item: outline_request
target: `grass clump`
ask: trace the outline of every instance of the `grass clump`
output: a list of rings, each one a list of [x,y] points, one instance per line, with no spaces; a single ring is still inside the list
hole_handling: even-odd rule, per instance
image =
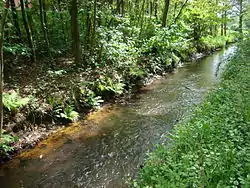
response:
[[[137,180],[133,183],[133,187],[198,187],[217,188],[241,187],[245,188],[250,187],[250,93],[250,63],[249,59],[250,55],[250,40],[241,45],[236,55],[227,66],[222,76],[221,81],[216,90],[210,94],[194,113],[190,120],[179,125],[175,129],[171,137],[172,141],[169,146],[159,146],[149,157]]]

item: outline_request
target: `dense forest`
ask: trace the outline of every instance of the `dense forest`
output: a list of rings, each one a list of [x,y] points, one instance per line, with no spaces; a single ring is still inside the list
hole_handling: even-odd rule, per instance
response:
[[[48,124],[65,123],[79,119],[80,114],[99,107],[103,103],[119,96],[129,96],[134,90],[142,85],[155,75],[172,70],[181,62],[189,61],[203,54],[209,53],[230,43],[236,42],[247,36],[250,25],[250,16],[247,11],[249,7],[249,0],[146,0],[106,0],[72,0],[68,1],[62,0],[6,0],[0,2],[0,14],[1,18],[0,37],[1,63],[0,106],[1,120],[0,137],[2,137],[1,152],[13,150],[6,144],[16,139],[15,135],[21,130],[26,131],[32,131],[37,126]],[[44,127],[51,129],[48,125]]]

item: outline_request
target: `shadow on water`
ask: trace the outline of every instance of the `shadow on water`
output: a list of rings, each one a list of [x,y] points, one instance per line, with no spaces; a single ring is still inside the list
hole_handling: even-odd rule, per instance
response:
[[[0,176],[0,182],[1,188],[17,188],[22,187],[29,188],[42,187],[46,188],[95,187],[126,187],[126,180],[130,177],[134,177],[142,164],[146,153],[153,150],[155,144],[165,142],[168,134],[172,129],[175,124],[185,116],[189,115],[194,106],[200,102],[206,93],[212,89],[217,81],[217,77],[224,66],[224,62],[234,54],[236,47],[230,47],[197,62],[189,63],[180,68],[173,74],[168,75],[166,79],[162,79],[151,85],[144,88],[147,92],[140,94],[138,98],[125,105],[118,105],[111,107],[107,107],[100,111],[93,114],[86,120],[64,130],[60,130],[60,132],[39,144],[36,148],[21,155],[9,163],[1,167]]]

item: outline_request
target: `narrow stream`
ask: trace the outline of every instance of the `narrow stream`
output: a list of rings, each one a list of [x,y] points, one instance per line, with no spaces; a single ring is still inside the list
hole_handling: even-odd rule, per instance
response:
[[[53,148],[49,150],[49,144],[43,144],[33,150],[34,155],[27,158],[20,156],[13,160],[9,163],[1,167],[0,174],[0,188],[17,188],[21,187],[28,188],[64,188],[83,187],[92,188],[105,187],[114,188],[127,187],[126,182],[129,177],[134,177],[143,163],[146,153],[154,148],[155,144],[167,141],[166,137],[176,123],[185,116],[189,115],[192,108],[202,100],[205,94],[213,88],[219,77],[219,73],[224,66],[223,62],[232,56],[237,48],[233,46],[212,55],[199,61],[186,64],[176,70],[175,73],[167,75],[166,78],[155,81],[155,83],[142,89],[143,92],[127,104],[122,104],[107,108],[90,116],[83,124],[85,124],[84,128],[79,129],[72,134],[64,136],[63,141],[57,140],[50,144]]]

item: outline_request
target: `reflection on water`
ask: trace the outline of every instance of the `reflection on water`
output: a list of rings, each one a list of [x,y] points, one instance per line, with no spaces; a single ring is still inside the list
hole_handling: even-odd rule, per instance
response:
[[[237,47],[231,47],[226,50],[217,53],[197,62],[187,64],[180,68],[174,73],[168,75],[166,79],[159,80],[143,89],[148,91],[140,94],[137,99],[131,100],[129,104],[110,107],[104,112],[99,112],[89,117],[84,126],[66,134],[62,133],[59,138],[45,142],[30,152],[29,159],[24,155],[17,158],[1,168],[0,175],[0,182],[1,188],[17,188],[21,187],[30,188],[38,187],[51,188],[90,187],[126,187],[126,180],[130,177],[134,177],[142,164],[146,153],[154,148],[155,144],[166,141],[166,136],[175,124],[186,115],[190,114],[190,111],[195,104],[198,104],[207,92],[212,89],[217,80],[216,75],[220,73],[218,67],[224,67],[224,61],[232,55]]]

